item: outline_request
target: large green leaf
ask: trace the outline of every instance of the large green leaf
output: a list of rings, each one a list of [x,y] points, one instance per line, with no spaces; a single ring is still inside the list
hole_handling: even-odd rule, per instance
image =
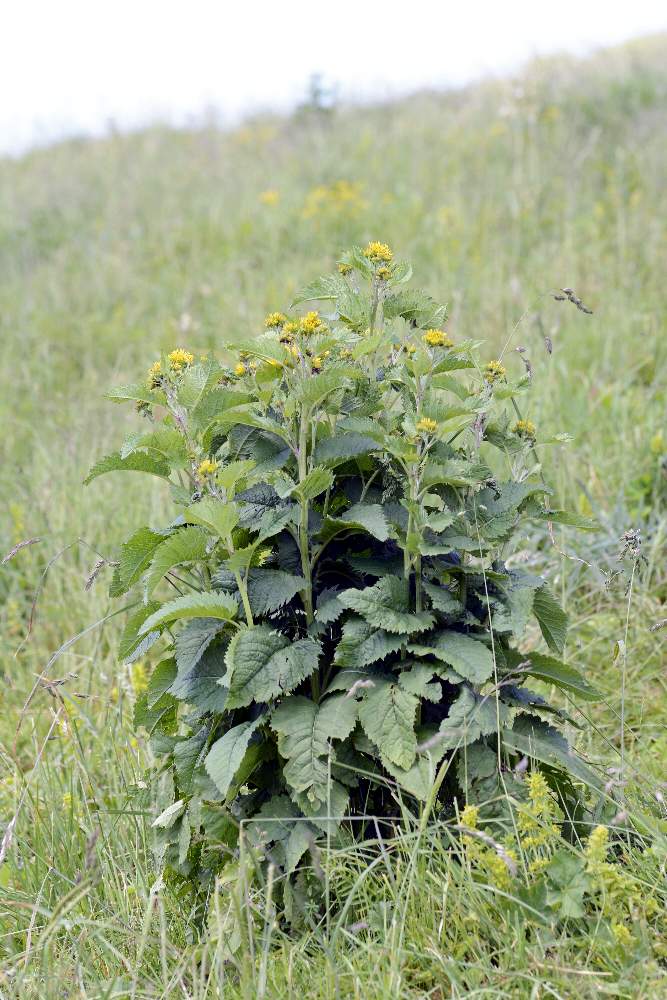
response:
[[[187,527],[174,533],[162,541],[155,551],[146,583],[146,593],[151,596],[155,588],[165,575],[173,568],[180,565],[205,560],[207,553],[207,544],[209,537],[204,529],[197,527]]]
[[[527,654],[520,654],[513,650],[504,652],[509,669],[525,664],[521,672],[539,679],[586,700],[598,700],[602,695],[574,668],[551,656],[537,652],[531,652]]]
[[[255,702],[264,702],[291,691],[317,668],[321,647],[316,640],[309,638],[292,641],[265,625],[260,625],[240,630],[233,638],[228,648],[226,659],[228,670],[225,683],[229,689],[228,708],[242,707]]]
[[[544,638],[548,646],[552,651],[562,654],[565,645],[568,623],[568,617],[548,587],[544,585],[535,591],[533,605],[533,612],[538,622]]]
[[[88,485],[94,479],[104,474],[115,471],[135,471],[148,473],[165,479],[169,477],[171,466],[163,459],[147,453],[138,451],[129,454],[126,458],[122,458],[119,452],[114,453],[104,457],[93,466],[84,480],[84,485]]]
[[[309,501],[314,499],[333,485],[333,474],[331,470],[321,466],[316,466],[305,478],[293,488],[292,493],[300,499],[304,501]]]
[[[262,721],[262,716],[254,720],[242,723],[232,728],[213,744],[204,762],[206,770],[223,797],[227,794],[236,774],[240,767],[252,736]]]
[[[147,650],[160,636],[159,630],[155,630],[147,635],[144,633],[143,626],[145,622],[160,606],[158,602],[153,601],[136,609],[128,618],[120,638],[118,654],[121,661],[126,661],[135,656],[139,647],[143,647],[142,651]]]
[[[330,274],[321,276],[300,290],[293,299],[291,305],[292,307],[308,301],[317,301],[336,300],[339,296],[344,295],[348,292],[348,286],[342,275]]]
[[[225,503],[224,502],[208,497],[189,507],[184,513],[184,519],[188,522],[204,526],[223,539],[227,539],[238,522],[239,516],[238,506],[234,503]]]
[[[374,586],[362,590],[350,589],[343,591],[338,597],[343,605],[357,612],[372,626],[391,632],[407,634],[423,631],[433,625],[434,617],[430,612],[410,612],[407,586],[403,580],[393,576],[382,577]]]
[[[327,793],[329,744],[332,739],[346,739],[356,724],[358,706],[354,699],[341,694],[334,694],[318,704],[307,698],[299,696],[286,698],[272,714],[271,726],[279,735],[279,752],[287,761],[283,771],[286,780],[296,792],[305,792],[311,802],[326,802]]]
[[[226,621],[216,618],[193,618],[179,632],[175,640],[176,662],[180,673],[189,671],[199,660],[215,637],[225,628]]]
[[[179,666],[178,673],[169,690],[175,698],[193,705],[201,712],[221,712],[226,708],[227,690],[223,685],[226,669],[224,648],[217,646],[205,649],[193,663],[192,659],[187,660],[183,666]]]
[[[511,730],[505,729],[502,735],[504,745],[518,752],[548,765],[563,768],[573,776],[599,792],[603,789],[604,781],[589,767],[582,760],[559,731],[538,717],[520,713],[515,719]]]
[[[319,463],[330,463],[335,465],[360,455],[367,454],[372,451],[377,451],[379,447],[377,441],[367,435],[351,432],[347,433],[338,433],[318,441],[315,452],[315,461]]]
[[[216,618],[229,621],[234,619],[238,610],[237,602],[231,595],[218,592],[210,592],[198,593],[193,592],[179,597],[165,603],[144,622],[141,628],[142,635],[177,620],[195,618]]]
[[[424,637],[421,643],[409,645],[408,649],[418,655],[432,655],[448,664],[462,677],[476,684],[480,684],[492,677],[494,670],[494,662],[491,650],[481,641],[471,636],[449,630],[444,630]]]
[[[129,590],[139,579],[150,563],[156,548],[164,541],[166,536],[162,533],[156,532],[147,527],[142,527],[136,532],[122,545],[119,558],[119,564],[116,569],[110,590],[110,596],[115,597],[121,596]]]
[[[365,531],[381,541],[385,541],[392,535],[392,530],[386,518],[382,505],[376,504],[359,503],[354,505],[338,517],[325,517],[318,535],[325,541],[344,531]]]
[[[401,648],[403,641],[402,637],[396,634],[392,635],[381,629],[376,629],[367,622],[360,618],[352,618],[345,623],[343,630],[343,634],[336,650],[335,662],[342,667],[360,667],[374,663],[397,651]]]
[[[368,737],[379,749],[383,757],[406,770],[411,767],[415,759],[417,743],[414,727],[418,700],[415,696],[388,680],[379,678],[374,681],[374,686],[367,690],[359,710],[359,717],[364,731]]]
[[[444,748],[451,749],[473,743],[482,736],[498,732],[498,720],[502,729],[508,715],[508,708],[493,697],[482,697],[476,694],[472,688],[464,684],[457,699],[450,708],[448,715],[440,725],[440,734]]]
[[[179,431],[174,428],[164,427],[158,427],[148,432],[139,432],[132,435],[125,441],[120,451],[120,456],[124,459],[130,454],[139,450],[145,450],[160,459],[164,459],[172,469],[183,468],[187,462],[187,450],[184,438]]]

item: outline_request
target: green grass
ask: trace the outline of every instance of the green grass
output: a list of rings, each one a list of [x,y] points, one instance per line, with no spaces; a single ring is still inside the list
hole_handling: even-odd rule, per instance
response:
[[[258,330],[265,312],[286,306],[294,289],[330,267],[340,248],[381,238],[414,263],[430,292],[450,305],[449,333],[486,341],[485,357],[495,357],[515,328],[507,363],[520,372],[519,344],[535,368],[529,415],[538,425],[573,435],[573,443],[543,456],[560,505],[598,516],[603,528],[595,537],[559,530],[554,546],[525,539],[532,560],[559,591],[572,618],[568,655],[605,695],[571,735],[590,758],[615,767],[624,741],[628,800],[636,813],[658,815],[666,749],[665,632],[648,628],[665,617],[667,504],[665,216],[662,209],[667,151],[667,42],[663,36],[578,63],[562,60],[535,65],[520,80],[485,84],[452,94],[418,96],[393,105],[252,122],[235,132],[156,130],[94,142],[71,142],[0,164],[0,329],[3,357],[0,555],[22,540],[39,537],[0,569],[0,831],[18,811],[12,846],[0,874],[0,997],[434,997],[667,997],[665,928],[661,940],[644,909],[636,915],[631,946],[621,949],[567,925],[556,933],[527,928],[491,889],[460,869],[441,828],[408,829],[382,853],[348,851],[323,859],[334,898],[351,901],[351,912],[333,909],[327,925],[290,938],[274,924],[266,892],[253,888],[256,920],[252,935],[231,964],[214,930],[195,936],[188,902],[162,885],[151,863],[148,822],[156,806],[141,785],[149,751],[131,738],[132,679],[115,657],[120,618],[112,619],[51,659],[65,641],[111,613],[104,575],[86,592],[85,581],[100,553],[107,556],[141,518],[158,523],[164,502],[158,486],[149,501],[129,476],[81,487],[87,468],[118,441],[132,418],[100,398],[109,385],[133,380],[165,348],[215,349],[222,341]],[[629,847],[624,863],[646,887],[646,901],[665,887],[661,851]],[[630,565],[617,560],[622,532],[641,525],[644,559],[627,594]],[[595,312],[589,317],[547,293],[570,285]],[[623,655],[613,658],[616,641],[626,641],[625,728],[620,727]],[[221,888],[219,907],[234,898]]]

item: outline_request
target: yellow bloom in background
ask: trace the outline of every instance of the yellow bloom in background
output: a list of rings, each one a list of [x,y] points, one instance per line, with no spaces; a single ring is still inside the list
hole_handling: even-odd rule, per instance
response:
[[[417,432],[432,433],[437,429],[437,423],[433,418],[423,417],[416,423],[416,428]]]
[[[314,371],[318,371],[322,369],[323,362],[322,358],[318,356],[312,358],[311,362],[311,366]]]
[[[140,660],[131,665],[130,680],[131,686],[134,693],[137,697],[144,693],[148,687],[148,676],[144,662]]]
[[[306,335],[314,334],[322,331],[324,325],[317,311],[309,311],[301,320],[299,326],[299,330]]]
[[[486,366],[484,372],[484,379],[490,384],[492,384],[506,376],[506,368],[497,360],[492,360]]]
[[[172,370],[179,371],[184,367],[192,364],[194,358],[193,354],[181,348],[178,348],[169,353],[168,358]]]
[[[71,793],[65,792],[62,797],[62,805],[64,809],[68,810],[71,808],[73,800]]]
[[[241,362],[236,364],[234,370],[235,374],[240,377],[246,374],[246,366]]]
[[[449,347],[453,346],[453,341],[450,336],[443,331],[438,329],[428,329],[423,335],[422,339],[427,344],[431,346],[438,346]]]
[[[198,465],[198,475],[203,478],[214,475],[218,468],[218,464],[216,461],[206,458]]]
[[[150,388],[155,388],[159,386],[162,375],[162,364],[160,360],[157,360],[149,369],[147,375],[147,383]]]
[[[365,257],[374,263],[390,263],[393,258],[393,252],[387,244],[376,241],[371,241],[366,247],[363,252]]]
[[[272,329],[282,327],[287,321],[287,317],[280,312],[270,312],[265,319],[265,327],[268,329]]]
[[[337,266],[338,270],[341,275],[347,275],[352,272],[352,267],[350,264],[343,262],[339,262]]]
[[[410,343],[404,345],[404,350],[409,356],[415,353],[417,349],[415,344]]]
[[[366,203],[362,196],[362,184],[345,180],[340,180],[328,185],[318,185],[309,192],[305,201],[302,214],[304,218],[311,218],[321,215],[335,216],[340,215],[355,216],[365,209]]]
[[[260,192],[259,199],[262,204],[269,206],[275,206],[280,200],[280,193],[274,189],[270,189]]]
[[[612,933],[617,943],[623,948],[628,948],[632,943],[633,938],[631,932],[627,926],[618,922],[614,922],[611,926]]]
[[[536,427],[533,421],[521,419],[514,424],[513,431],[514,433],[521,437],[534,439],[536,435]]]
[[[460,824],[476,830],[479,816],[479,807],[472,805],[466,805],[460,814]]]

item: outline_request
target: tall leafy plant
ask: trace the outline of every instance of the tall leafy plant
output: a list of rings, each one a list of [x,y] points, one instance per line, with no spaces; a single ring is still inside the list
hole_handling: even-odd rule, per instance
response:
[[[177,349],[154,364],[145,383],[114,389],[110,399],[135,402],[147,424],[91,469],[87,482],[110,471],[139,471],[163,479],[175,507],[173,520],[159,528],[142,526],[121,546],[110,595],[138,594],[120,641],[120,659],[127,663],[149,655],[156,661],[146,691],[136,704],[136,726],[146,729],[160,769],[172,782],[173,800],[155,821],[166,865],[188,879],[207,879],[236,855],[243,820],[256,846],[290,874],[321,835],[340,835],[346,816],[395,814],[397,798],[452,811],[454,800],[497,804],[507,791],[521,795],[511,769],[527,755],[562,798],[576,799],[577,784],[597,785],[597,778],[571,751],[557,726],[559,713],[526,684],[536,679],[584,699],[595,695],[585,679],[563,660],[567,618],[544,579],[503,562],[526,520],[591,527],[576,516],[553,508],[537,457],[540,440],[532,423],[521,416],[518,399],[530,387],[528,374],[512,380],[499,359],[482,366],[472,341],[455,343],[443,329],[445,309],[424,293],[407,287],[412,271],[382,243],[343,253],[336,273],[320,278],[298,295],[291,308],[318,301],[322,312],[268,316],[264,333],[227,349],[230,366]],[[538,622],[547,649],[522,652],[519,648],[530,619]]]

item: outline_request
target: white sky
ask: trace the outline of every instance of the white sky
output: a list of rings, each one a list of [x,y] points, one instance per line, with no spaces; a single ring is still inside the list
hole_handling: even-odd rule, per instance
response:
[[[0,0],[0,151],[13,152],[67,134],[105,132],[111,118],[121,127],[133,127],[156,118],[179,123],[214,105],[228,122],[248,111],[288,107],[303,95],[309,75],[318,71],[339,84],[343,97],[387,96],[424,86],[460,84],[482,75],[513,70],[534,55],[563,50],[579,53],[646,33],[667,29],[667,5],[661,0],[438,0],[186,0]]]

